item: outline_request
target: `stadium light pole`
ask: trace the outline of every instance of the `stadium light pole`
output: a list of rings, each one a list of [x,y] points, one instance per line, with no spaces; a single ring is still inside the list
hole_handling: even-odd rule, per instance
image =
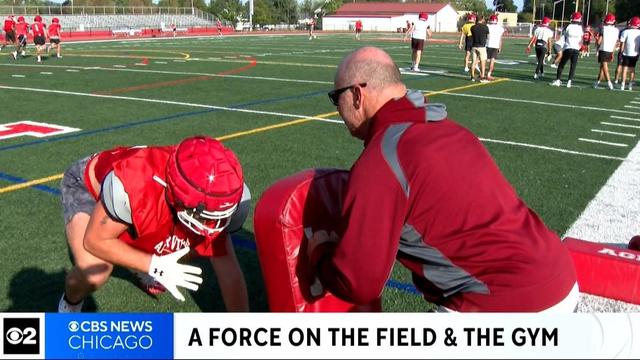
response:
[[[565,1],[563,0],[556,0],[558,1],[554,1],[553,4],[554,8],[553,6],[552,16],[552,20],[556,21],[555,20],[555,15],[556,5],[559,3]]]
[[[606,4],[605,17],[606,15],[607,14],[608,14],[609,1],[611,0],[606,0]]]

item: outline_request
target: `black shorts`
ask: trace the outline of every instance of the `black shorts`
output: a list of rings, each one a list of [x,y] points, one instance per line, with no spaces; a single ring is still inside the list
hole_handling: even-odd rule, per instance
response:
[[[361,33],[362,31],[362,29],[356,28],[355,31],[357,33]]]
[[[627,56],[623,55],[622,64],[623,66],[628,67],[635,68],[636,64],[638,60],[638,56]]]
[[[613,52],[599,51],[598,56],[598,62],[601,63],[607,63],[612,61],[613,59]]]
[[[27,36],[25,35],[18,35],[18,45],[21,46],[26,46],[27,44]]]
[[[470,52],[471,52],[473,45],[473,39],[471,36],[467,36],[466,38],[465,36],[465,51]]]
[[[500,49],[487,47],[487,58],[490,59],[497,59],[498,51]]]
[[[622,50],[620,50],[618,51],[617,60],[617,65],[620,66],[622,65],[622,58],[623,60]]]
[[[7,31],[5,34],[5,40],[8,42],[12,42],[12,43],[16,41],[15,32],[13,31]]]
[[[422,51],[424,47],[424,44],[425,40],[412,38],[411,41],[411,47],[413,50],[417,50]]]
[[[58,38],[50,38],[50,43],[53,44],[60,44],[60,39]]]
[[[44,36],[42,35],[38,35],[40,36],[35,36],[33,40],[35,45],[45,45],[46,40]]]

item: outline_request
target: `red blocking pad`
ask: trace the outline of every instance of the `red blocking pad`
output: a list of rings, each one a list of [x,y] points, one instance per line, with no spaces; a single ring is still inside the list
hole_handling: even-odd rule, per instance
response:
[[[360,311],[377,312],[381,311],[381,299],[376,300],[370,304],[358,305],[343,301],[330,293],[322,291],[322,286],[316,279],[308,264],[306,253],[307,242],[305,232],[323,230],[330,232],[336,229],[340,216],[349,174],[347,170],[327,169],[309,169],[284,178],[271,185],[263,194],[257,203],[254,216],[254,228],[258,254],[267,294],[270,310],[276,312],[351,312]]]
[[[568,248],[573,259],[577,274],[579,287],[581,292],[587,293],[636,304],[640,304],[640,252],[619,247],[570,238],[566,238],[563,242]]]

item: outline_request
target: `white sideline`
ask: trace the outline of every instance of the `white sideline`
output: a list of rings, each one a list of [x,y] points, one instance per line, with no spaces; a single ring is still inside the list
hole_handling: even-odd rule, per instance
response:
[[[633,121],[640,121],[640,119],[638,118],[623,117],[614,115],[612,115],[609,117],[616,119],[628,120]]]
[[[636,137],[636,135],[631,133],[624,133],[609,131],[597,129],[591,129],[592,132],[604,133],[607,134],[623,136],[630,137]]]
[[[601,144],[606,145],[620,147],[628,147],[628,145],[623,143],[616,143],[603,141],[599,140],[583,138],[578,138],[579,141]]]

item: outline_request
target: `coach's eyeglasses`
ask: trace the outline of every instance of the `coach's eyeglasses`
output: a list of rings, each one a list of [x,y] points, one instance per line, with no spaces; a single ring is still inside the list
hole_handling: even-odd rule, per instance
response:
[[[366,87],[367,83],[365,82],[366,83],[361,83],[350,85],[342,88],[331,90],[333,91],[328,92],[328,96],[333,104],[334,106],[338,106],[339,102],[339,99],[342,93],[356,86],[365,87]]]

